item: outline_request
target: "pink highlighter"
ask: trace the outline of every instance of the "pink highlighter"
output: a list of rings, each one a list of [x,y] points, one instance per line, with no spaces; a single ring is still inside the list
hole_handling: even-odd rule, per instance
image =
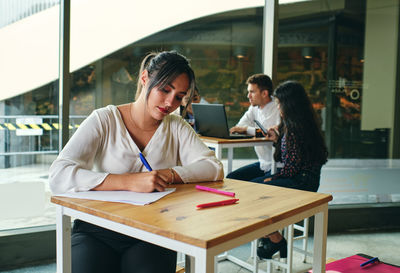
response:
[[[221,194],[233,197],[235,197],[235,193],[233,192],[229,192],[216,189],[203,186],[197,185],[195,187],[196,189],[210,192]]]
[[[199,209],[206,208],[210,207],[221,206],[227,205],[234,204],[238,201],[240,200],[238,199],[226,199],[228,200],[224,200],[215,202],[200,204],[196,206],[198,210]]]

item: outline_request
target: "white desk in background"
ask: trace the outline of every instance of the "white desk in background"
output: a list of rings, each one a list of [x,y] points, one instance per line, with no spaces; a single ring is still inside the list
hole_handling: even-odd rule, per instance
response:
[[[224,148],[228,149],[227,161],[228,163],[227,170],[229,174],[232,171],[233,155],[233,148],[251,147],[265,145],[272,142],[269,140],[267,140],[263,137],[257,137],[241,139],[227,139],[212,137],[200,136],[201,140],[209,147],[214,148],[216,156],[220,161],[222,158],[222,149]],[[275,166],[274,161],[272,169],[274,170]],[[274,148],[271,152],[273,153]]]

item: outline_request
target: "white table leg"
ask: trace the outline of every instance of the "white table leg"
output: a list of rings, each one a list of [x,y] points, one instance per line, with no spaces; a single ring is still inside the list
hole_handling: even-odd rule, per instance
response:
[[[57,206],[56,217],[56,246],[57,272],[60,273],[71,273],[71,217],[63,214],[63,206]]]
[[[185,273],[191,273],[195,272],[195,267],[194,269],[195,261],[194,257],[187,255],[185,255]]]
[[[213,262],[214,264],[214,272],[217,273],[218,273],[218,256],[214,256]]]
[[[228,173],[232,172],[233,156],[233,149],[234,148],[230,147],[228,149],[228,159],[227,157],[228,165],[228,169],[227,167]]]
[[[217,159],[221,160],[222,158],[222,149],[221,145],[216,145],[215,147],[214,145],[215,151],[215,155]]]
[[[204,250],[195,257],[195,273],[215,273],[216,264],[215,261],[216,261],[215,257],[209,254]]]
[[[251,257],[253,261],[253,269],[252,273],[256,273],[260,272],[258,270],[259,263],[257,253],[257,248],[258,240],[256,239],[251,242]]]
[[[326,259],[326,248],[327,232],[328,210],[328,205],[326,205],[324,209],[320,212],[315,215],[314,232],[314,242],[313,265],[313,273],[325,273]]]

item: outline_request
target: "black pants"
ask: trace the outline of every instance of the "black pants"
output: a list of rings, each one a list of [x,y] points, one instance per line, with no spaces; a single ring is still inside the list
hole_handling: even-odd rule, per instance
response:
[[[263,184],[283,187],[314,192],[317,192],[320,182],[320,173],[302,170],[300,173],[293,177],[288,178],[284,178],[272,179],[271,181],[265,182],[262,180],[253,180],[252,182],[260,183]]]
[[[176,270],[176,252],[127,236],[78,220],[75,220],[72,232],[72,273],[165,273],[174,273]]]
[[[256,162],[251,164],[243,166],[227,175],[226,178],[241,180],[255,182],[263,182],[265,178],[272,176],[270,171],[264,172],[264,171],[260,169],[260,162]]]

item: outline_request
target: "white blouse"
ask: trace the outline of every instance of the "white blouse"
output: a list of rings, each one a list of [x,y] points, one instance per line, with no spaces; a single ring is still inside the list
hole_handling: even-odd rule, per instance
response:
[[[113,105],[96,110],[85,119],[52,164],[49,171],[50,190],[55,194],[78,191],[87,191],[101,184],[108,174],[117,174],[143,172],[147,171],[140,159],[139,155],[140,151],[127,130],[117,107]],[[216,159],[215,155],[199,138],[190,125],[179,116],[171,114],[165,117],[145,148],[142,152],[153,169],[163,169],[172,167],[185,183],[193,182],[222,180],[224,176],[222,163]]]

